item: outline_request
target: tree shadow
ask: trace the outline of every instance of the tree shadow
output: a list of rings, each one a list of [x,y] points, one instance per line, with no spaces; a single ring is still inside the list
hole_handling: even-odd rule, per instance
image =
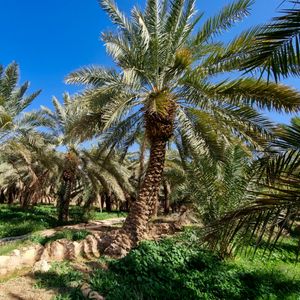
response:
[[[49,272],[35,272],[32,276],[36,282],[36,287],[38,288],[51,289],[58,293],[62,296],[67,296],[71,299],[78,300],[83,300],[84,298],[80,289],[83,282],[83,274],[80,272],[70,267],[69,263],[66,262],[54,263],[52,267]]]

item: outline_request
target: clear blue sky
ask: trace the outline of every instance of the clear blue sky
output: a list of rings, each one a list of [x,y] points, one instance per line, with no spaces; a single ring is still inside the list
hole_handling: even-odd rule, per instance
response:
[[[97,0],[4,0],[0,0],[0,64],[6,65],[14,60],[21,66],[21,81],[30,80],[32,90],[41,89],[44,90],[32,107],[37,108],[41,105],[50,105],[51,97],[55,94],[59,99],[64,91],[75,92],[75,87],[64,85],[63,80],[68,73],[82,66],[93,64],[112,65],[105,53],[104,47],[99,38],[101,32],[112,27],[106,15],[99,7]],[[237,24],[235,29],[226,34],[230,37],[242,30],[252,25],[263,23],[270,19],[275,13],[282,0],[257,0],[252,9],[252,15],[242,23]],[[198,9],[205,12],[208,17],[230,2],[225,0],[198,0]],[[144,0],[116,0],[122,10],[128,11],[135,4],[143,5]],[[289,117],[272,114],[271,116],[275,121],[287,122]],[[300,89],[299,79],[288,79],[289,84]]]

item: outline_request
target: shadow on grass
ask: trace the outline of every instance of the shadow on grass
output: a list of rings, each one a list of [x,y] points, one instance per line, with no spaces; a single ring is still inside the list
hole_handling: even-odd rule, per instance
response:
[[[81,292],[80,287],[83,282],[83,277],[82,273],[75,270],[71,267],[69,263],[65,262],[61,262],[59,263],[54,263],[50,271],[46,273],[36,272],[33,276],[36,282],[35,288],[51,289],[61,294],[54,299],[66,299],[83,300],[84,298]]]

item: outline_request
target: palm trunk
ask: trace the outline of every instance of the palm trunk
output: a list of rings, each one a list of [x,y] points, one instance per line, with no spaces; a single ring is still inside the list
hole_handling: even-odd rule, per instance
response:
[[[78,160],[75,153],[71,151],[70,151],[65,155],[65,159],[64,164],[65,164],[64,169],[62,176],[62,189],[61,189],[59,202],[58,209],[58,219],[60,223],[64,223],[68,221],[69,217],[69,208],[72,195],[71,193],[72,193],[73,186],[76,182],[76,169],[78,164]]]
[[[149,111],[145,113],[145,126],[147,137],[150,143],[150,157],[146,173],[143,182],[140,187],[137,199],[132,205],[129,213],[122,228],[115,239],[108,248],[105,249],[105,253],[114,256],[124,256],[131,248],[136,246],[138,242],[142,240],[147,230],[147,224],[153,214],[153,211],[157,201],[163,174],[167,143],[173,134],[176,104],[168,90],[161,91],[156,91],[150,96],[154,98],[158,97],[161,101],[163,97],[167,102],[164,114]]]
[[[70,180],[66,180],[63,185],[62,190],[60,194],[59,208],[59,212],[58,219],[60,223],[64,223],[68,221],[69,217],[69,210],[71,195],[72,185],[72,181]]]
[[[112,197],[111,193],[106,193],[105,196],[105,201],[106,211],[108,212],[112,212]]]
[[[164,214],[169,214],[170,210],[170,202],[169,197],[171,190],[170,185],[167,180],[164,180],[163,184],[164,190]]]
[[[155,202],[157,198],[163,173],[167,141],[163,139],[158,139],[151,142],[149,163],[145,177],[140,189],[137,200],[133,203],[128,216],[120,233],[116,239],[105,251],[108,254],[115,256],[124,255],[142,239],[146,231],[147,224],[152,215]]]
[[[138,183],[138,188],[140,188],[142,183],[142,178],[144,170],[145,150],[146,152],[146,137],[143,137],[142,146],[141,144],[140,151],[140,157],[139,166]]]
[[[0,195],[0,204],[4,204],[6,199],[5,195],[3,190],[1,190]]]

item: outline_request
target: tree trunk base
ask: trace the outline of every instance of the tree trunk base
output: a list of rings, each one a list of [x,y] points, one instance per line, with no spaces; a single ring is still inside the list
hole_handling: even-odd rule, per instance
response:
[[[126,256],[129,251],[134,247],[136,246],[136,245],[125,231],[121,229],[110,245],[104,250],[104,254],[115,258],[120,258]]]

